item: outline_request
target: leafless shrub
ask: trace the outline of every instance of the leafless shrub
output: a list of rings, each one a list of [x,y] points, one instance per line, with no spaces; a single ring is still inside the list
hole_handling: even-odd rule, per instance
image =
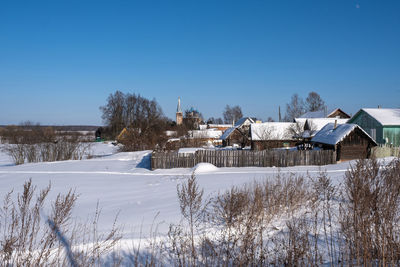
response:
[[[314,262],[318,262],[321,256],[318,250],[318,239],[319,233],[317,228],[322,227],[323,240],[325,240],[325,245],[327,249],[327,257],[332,264],[339,264],[339,257],[336,244],[338,234],[334,228],[334,224],[338,222],[334,217],[335,209],[332,204],[338,197],[337,187],[333,185],[331,180],[328,176],[326,172],[320,172],[318,176],[315,179],[311,178],[313,190],[312,199],[312,205],[314,216],[314,230],[313,234],[314,238]]]
[[[66,253],[63,252],[63,242],[59,238],[60,231],[65,236],[69,246],[72,248],[74,260],[81,266],[94,266],[102,263],[101,254],[108,251],[113,248],[120,237],[118,230],[114,225],[108,236],[98,235],[97,227],[99,216],[99,212],[97,212],[92,224],[91,232],[87,230],[90,226],[74,224],[71,219],[71,213],[78,196],[74,191],[70,190],[67,194],[63,195],[59,194],[51,205],[51,210],[46,220],[43,220],[43,212],[45,203],[51,187],[50,185],[36,193],[36,187],[32,185],[31,179],[24,184],[23,192],[17,196],[17,200],[13,202],[13,191],[9,192],[5,197],[3,201],[3,205],[0,209],[0,260],[4,266],[59,266],[68,265],[68,259]],[[83,246],[79,246],[81,242],[91,245]],[[50,227],[46,225],[46,221],[51,222]]]
[[[287,232],[281,234],[281,236],[273,238],[274,247],[272,260],[271,261],[274,265],[283,266],[317,266],[319,263],[314,262],[314,258],[312,253],[312,249],[311,242],[309,238],[310,232],[310,225],[308,220],[304,217],[297,218],[293,216],[286,224],[287,228]]]
[[[43,127],[37,126],[28,128],[20,126],[7,128],[5,137],[8,142],[4,149],[7,154],[13,159],[14,163],[18,165],[27,162],[38,162],[82,159],[86,155],[88,154],[90,147],[90,143],[85,142],[81,142],[79,135],[60,133],[56,133],[51,127]]]
[[[187,184],[178,189],[178,195],[181,205],[181,210],[190,227],[190,199],[198,200],[194,214],[197,222],[201,222],[206,229],[212,229],[212,234],[208,231],[200,232],[196,223],[194,228],[197,235],[192,235],[191,231],[185,231],[184,224],[171,225],[168,235],[170,256],[174,264],[180,266],[195,265],[222,266],[246,266],[251,265],[260,266],[269,264],[273,262],[273,258],[270,254],[270,245],[268,233],[272,219],[290,214],[308,201],[309,197],[307,190],[307,185],[302,177],[279,175],[274,181],[257,182],[241,187],[233,187],[228,191],[204,202],[209,204],[205,210],[200,208],[199,196],[203,194],[197,187],[193,174]],[[304,255],[310,258],[310,252],[306,249],[306,254],[298,256],[305,262]]]
[[[195,243],[195,232],[198,225],[201,221],[204,208],[202,204],[203,196],[203,190],[200,190],[196,180],[195,172],[193,172],[187,182],[177,186],[177,193],[179,201],[181,213],[187,224],[189,229],[188,233],[183,230],[182,226],[178,225],[171,225],[168,235],[172,245],[172,250],[177,257],[178,263],[179,265],[184,266],[187,264],[192,265],[196,265],[198,255],[197,254]],[[191,244],[188,247],[187,244]]]
[[[399,224],[400,178],[400,161],[397,159],[384,168],[375,160],[359,160],[354,167],[347,171],[344,184],[344,202],[340,210],[340,214],[341,232],[345,241],[343,260],[350,264],[362,265],[378,264],[384,266],[388,264],[394,266],[400,264],[400,241],[398,233],[400,229]]]

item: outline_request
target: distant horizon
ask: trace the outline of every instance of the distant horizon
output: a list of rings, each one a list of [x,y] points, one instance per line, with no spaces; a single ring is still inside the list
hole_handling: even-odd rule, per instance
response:
[[[383,3],[371,0],[305,1],[210,1],[163,1],[141,2],[136,1],[90,2],[73,0],[66,2],[1,2],[0,7],[0,34],[3,38],[0,44],[0,125],[7,125],[30,121],[46,125],[103,125],[99,107],[106,104],[108,96],[118,90],[138,94],[149,99],[155,98],[168,118],[174,120],[178,96],[182,98],[182,110],[194,107],[202,113],[205,119],[221,117],[226,105],[241,107],[244,116],[256,117],[265,121],[269,116],[278,121],[278,106],[283,116],[292,95],[296,93],[304,99],[311,90],[317,92],[330,109],[338,107],[353,116],[360,108],[400,108],[400,1],[390,0]]]
[[[27,120],[18,123],[2,124],[0,124],[0,127],[9,126],[18,126],[23,125],[23,124],[28,122],[33,124],[34,125],[39,124],[39,125],[44,127],[48,126],[53,127],[75,127],[73,126],[82,127],[104,127],[108,126],[103,123],[99,124],[41,124],[43,123]],[[378,106],[376,107],[363,107],[363,109],[371,109],[375,108],[386,109],[400,109],[400,107],[384,107]],[[350,115],[350,117],[354,116],[360,109],[353,113],[347,113],[345,110],[343,111]],[[175,121],[175,117],[171,118],[167,117],[169,119],[173,121]],[[208,118],[202,118],[204,119],[204,123],[207,123],[207,119],[210,119]],[[250,116],[245,115],[242,117],[253,117],[254,119],[254,116],[248,115]],[[260,119],[264,122],[267,120],[265,119],[258,118],[256,119]],[[276,120],[273,118],[276,123],[280,120]],[[213,118],[217,119],[220,117],[215,117]],[[225,124],[230,124],[228,123],[222,123]],[[222,116],[221,119],[223,119]]]

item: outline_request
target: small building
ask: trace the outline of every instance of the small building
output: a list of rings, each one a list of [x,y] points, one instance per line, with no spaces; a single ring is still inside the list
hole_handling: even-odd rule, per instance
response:
[[[259,123],[251,124],[250,130],[251,136],[251,150],[261,150],[277,148],[284,148],[295,147],[298,141],[294,136],[293,131],[296,127],[296,123],[280,122],[267,122],[263,123]]]
[[[379,144],[385,144],[395,146],[400,146],[400,109],[378,108],[363,108],[356,113],[349,121],[349,123],[353,123],[359,125],[363,129]]]
[[[337,161],[344,161],[348,160],[369,158],[371,154],[371,147],[378,145],[369,134],[365,132],[362,128],[355,124],[341,124],[329,123],[322,128],[311,140],[315,147],[319,147],[323,149],[335,150],[336,152]]]
[[[222,145],[225,146],[238,146],[242,148],[243,148],[250,145],[250,125],[254,123],[253,119],[249,117],[243,117],[236,122],[235,125],[227,129],[223,134],[220,139],[222,140]]]

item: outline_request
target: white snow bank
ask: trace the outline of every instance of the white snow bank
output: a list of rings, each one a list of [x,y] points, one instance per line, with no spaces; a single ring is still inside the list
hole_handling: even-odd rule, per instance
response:
[[[217,171],[218,169],[217,167],[210,163],[199,163],[190,170],[194,171],[197,175],[197,173],[205,173]]]
[[[117,153],[119,149],[119,146],[114,145],[110,142],[100,142],[96,143],[92,143],[90,147],[90,155],[94,157],[99,157],[111,155]]]

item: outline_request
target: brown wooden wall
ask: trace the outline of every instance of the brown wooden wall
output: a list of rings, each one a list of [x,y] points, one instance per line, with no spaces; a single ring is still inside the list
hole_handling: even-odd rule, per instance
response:
[[[338,160],[343,160],[364,159],[370,157],[370,150],[374,145],[368,137],[360,129],[356,128],[353,132],[349,134],[346,138],[337,145]]]
[[[295,147],[298,141],[292,140],[266,140],[264,141],[252,141],[251,144],[251,149],[254,150],[259,151],[267,149],[280,148],[282,148],[286,146],[286,145],[290,147]]]
[[[365,159],[370,157],[372,147],[376,145],[366,136],[364,132],[357,128],[356,129],[335,146],[330,145],[322,144],[322,148],[326,150],[332,150],[336,149],[337,157],[337,161],[342,161],[360,159]]]

